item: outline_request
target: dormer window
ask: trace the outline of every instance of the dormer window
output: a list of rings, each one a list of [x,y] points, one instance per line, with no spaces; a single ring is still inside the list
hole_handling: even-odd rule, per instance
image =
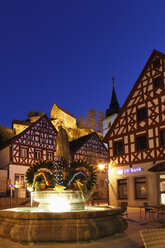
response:
[[[162,77],[158,77],[154,79],[154,87],[156,88],[162,85],[163,79],[162,81]]]
[[[140,108],[142,109],[138,109],[138,121],[141,121],[147,119],[147,109],[145,108]]]

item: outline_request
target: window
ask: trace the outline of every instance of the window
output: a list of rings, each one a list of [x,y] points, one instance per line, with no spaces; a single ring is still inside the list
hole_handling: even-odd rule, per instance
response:
[[[135,199],[146,199],[147,197],[147,192],[146,187],[147,189],[146,184],[146,179],[145,177],[141,177],[139,178],[135,178]]]
[[[97,183],[96,185],[96,189],[99,189],[99,185]]]
[[[15,174],[15,182],[16,188],[19,188],[21,185],[23,188],[25,180],[24,175],[20,174]]]
[[[40,159],[41,157],[41,152],[39,151],[35,151],[35,159]]]
[[[34,138],[35,141],[39,142],[39,136],[36,135]]]
[[[20,151],[20,156],[23,157],[27,157],[27,148],[21,148]]]
[[[154,60],[153,64],[153,68],[156,68],[160,66],[160,61],[161,60],[158,59]]]
[[[147,109],[145,108],[140,108],[142,109],[138,109],[138,121],[141,121],[147,119]]]
[[[48,139],[48,143],[51,144],[53,143],[53,140],[52,139]]]
[[[118,199],[127,199],[127,179],[120,179],[122,180],[118,180]]]
[[[161,144],[162,146],[165,145],[165,130],[161,130],[160,132]]]
[[[53,160],[53,153],[47,153],[47,159],[49,160]]]
[[[160,86],[161,84],[162,86],[162,81],[163,83],[162,78],[163,77],[157,77],[159,78],[155,78],[154,83],[155,88]]]
[[[43,122],[42,125],[43,128],[46,128],[47,127],[47,123],[45,122]]]
[[[142,135],[144,136],[140,136],[136,138],[137,151],[146,149],[147,147],[147,142],[146,135]]]
[[[115,142],[114,145],[114,155],[119,155],[123,153],[123,142],[121,141],[119,142]]]
[[[165,204],[165,175],[160,175],[160,204]]]

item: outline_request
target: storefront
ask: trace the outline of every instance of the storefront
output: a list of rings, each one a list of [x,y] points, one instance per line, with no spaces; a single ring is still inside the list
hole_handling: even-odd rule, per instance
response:
[[[118,206],[121,202],[125,201],[128,202],[128,206],[139,206],[143,205],[143,202],[147,202],[151,205],[165,204],[165,168],[163,172],[163,165],[165,167],[165,163],[161,163],[161,166],[157,164],[153,166],[153,162],[148,162],[150,163],[145,163],[137,165],[127,166],[114,167],[110,169],[110,173],[109,182],[110,180],[109,189],[110,205]],[[161,167],[162,170],[153,171],[153,168]]]

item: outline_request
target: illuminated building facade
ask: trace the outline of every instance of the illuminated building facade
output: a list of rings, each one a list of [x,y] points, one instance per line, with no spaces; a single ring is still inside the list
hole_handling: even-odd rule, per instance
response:
[[[41,160],[54,160],[56,156],[56,147],[57,131],[52,123],[46,115],[42,115],[44,116],[40,117],[28,127],[20,133],[8,141],[6,143],[0,150],[0,167],[1,171],[0,178],[0,193],[4,193],[7,189],[7,184],[15,185],[18,190],[23,193],[23,187],[25,190],[25,174],[29,166]],[[96,166],[100,163],[108,163],[108,150],[107,150],[97,134],[98,133],[93,133],[93,134],[85,136],[81,138],[70,143],[70,160],[80,158],[87,160],[91,162]],[[106,190],[105,179],[107,177],[107,173],[98,171],[97,192],[101,191]],[[106,200],[107,194],[104,192],[102,195],[100,192],[100,197],[102,200]],[[19,124],[23,126],[24,122],[19,122]],[[24,190],[24,194],[27,192]]]
[[[70,147],[71,157],[72,160],[79,159],[83,159],[90,162],[90,163],[94,165],[97,171],[97,180],[95,188],[95,195],[101,200],[107,201],[107,187],[106,180],[108,175],[107,173],[107,169],[106,165],[108,164],[108,150],[100,139],[96,132],[93,133],[82,137],[81,137],[69,143]],[[99,164],[102,164],[106,167],[102,170],[99,169]]]
[[[111,168],[110,169],[110,205],[118,205],[118,202],[127,201],[129,206],[134,206],[143,205],[143,202],[147,201],[150,205],[165,204],[165,55],[155,50],[154,50],[141,73],[113,124],[104,139],[108,144]]]
[[[22,132],[17,135],[13,138],[8,141],[5,146],[1,148],[0,153],[0,169],[8,171],[6,181],[6,185],[9,178],[10,184],[16,185],[16,188],[25,188],[25,174],[27,170],[31,164],[35,163],[41,159],[46,160],[53,160],[56,156],[56,140],[57,132],[47,116],[45,115],[41,117]],[[1,187],[0,188],[0,192],[2,192]]]

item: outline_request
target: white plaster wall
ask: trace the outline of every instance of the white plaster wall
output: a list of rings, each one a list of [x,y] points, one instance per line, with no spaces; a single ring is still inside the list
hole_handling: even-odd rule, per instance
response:
[[[142,167],[144,171],[139,172],[123,174],[124,175],[117,175],[117,170],[124,169],[130,169],[130,166],[126,166],[116,167],[111,169],[110,172],[109,181],[110,179],[109,189],[110,205],[117,206],[118,206],[118,202],[125,201],[127,201],[129,206],[139,206],[143,205],[143,202],[148,201],[150,205],[156,205],[160,203],[158,203],[158,199],[159,191],[157,181],[157,174],[152,172],[150,172],[147,170],[155,165],[151,161],[150,163],[146,163],[134,165],[132,165],[132,168]],[[142,199],[135,200],[135,189],[134,180],[136,177],[140,177],[141,176],[145,176],[147,181],[147,185],[148,197],[146,200]],[[127,181],[128,199],[122,200],[118,199],[118,195],[117,180],[119,180],[120,179],[127,179]]]
[[[118,114],[115,114],[111,116],[106,118],[106,119],[103,120],[103,137],[104,137],[110,128],[109,126],[108,128],[108,122],[110,119],[111,123],[111,127]]]

